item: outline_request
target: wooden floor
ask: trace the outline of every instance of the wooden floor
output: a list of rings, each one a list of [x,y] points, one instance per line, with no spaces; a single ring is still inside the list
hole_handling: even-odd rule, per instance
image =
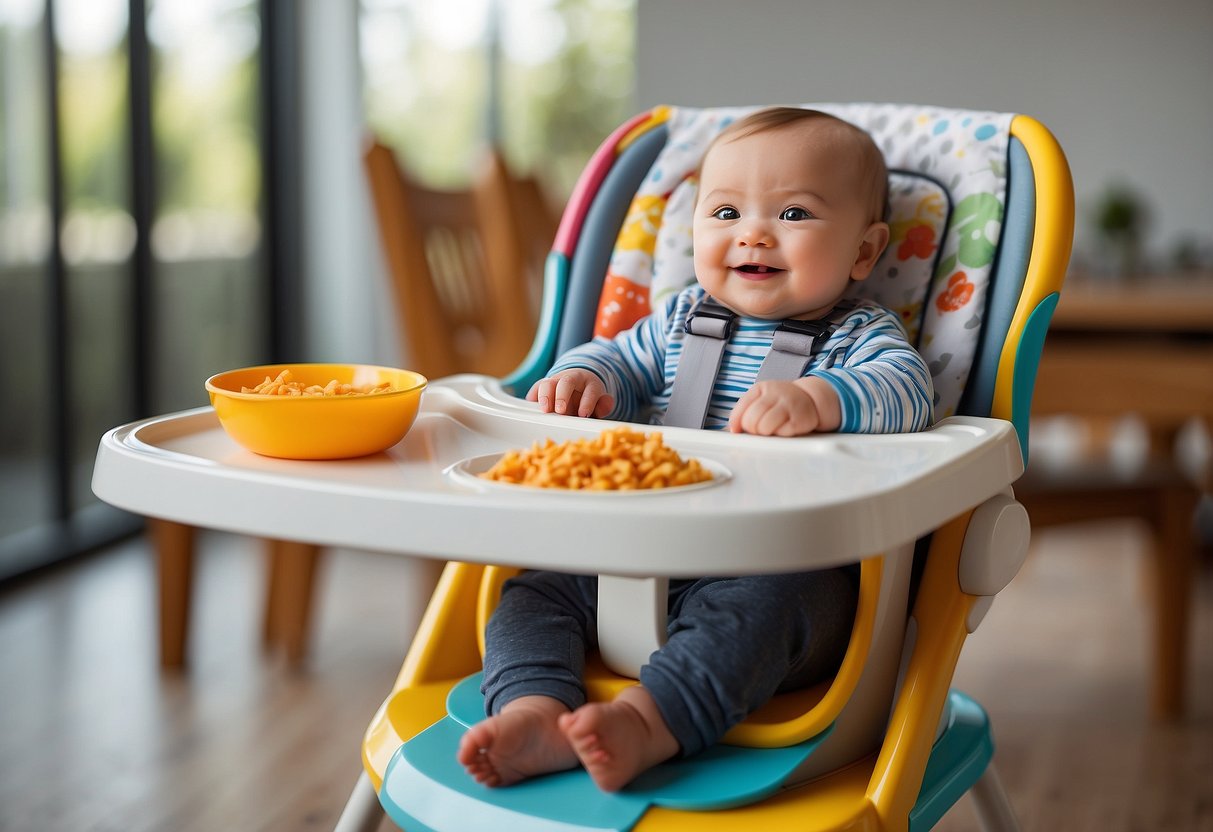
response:
[[[154,662],[153,577],[149,552],[140,540],[0,591],[0,831],[191,832],[331,829],[358,772],[360,735],[398,669],[418,607],[400,589],[419,582],[403,560],[344,552],[327,560],[312,657],[305,671],[293,672],[259,651],[258,640],[263,561],[248,540],[217,534],[205,537],[194,617],[193,661],[187,673],[162,675]],[[1145,623],[1139,566],[1144,539],[1131,523],[1039,532],[1024,571],[998,601],[963,655],[956,686],[975,695],[991,713],[998,744],[996,762],[1025,829],[1104,832],[1213,829],[1213,568],[1201,577],[1193,643],[1190,717],[1179,725],[1154,725],[1146,718]],[[937,827],[948,832],[976,828],[964,800]]]

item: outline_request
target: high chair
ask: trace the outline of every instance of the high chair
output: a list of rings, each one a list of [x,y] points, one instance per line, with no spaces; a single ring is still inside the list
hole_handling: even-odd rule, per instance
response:
[[[990,460],[981,476],[951,463],[915,485],[914,512],[881,511],[889,486],[869,486],[871,511],[856,499],[851,512],[805,527],[823,550],[840,530],[870,529],[875,541],[890,527],[910,530],[900,544],[848,553],[861,567],[860,601],[848,650],[835,679],[812,690],[776,697],[700,757],[663,764],[617,794],[600,794],[580,769],[497,789],[478,787],[453,760],[462,725],[482,717],[478,681],[485,625],[510,568],[449,562],[395,685],[368,728],[363,745],[364,772],[337,827],[341,831],[374,829],[383,811],[406,830],[746,829],[897,830],[930,828],[967,791],[987,828],[1016,829],[1015,819],[992,767],[993,741],[987,716],[977,703],[949,686],[962,645],[1023,561],[1029,536],[1027,515],[1010,491],[1027,455],[1028,414],[1037,361],[1066,268],[1073,229],[1073,192],[1066,160],[1052,136],[1037,122],[1024,116],[915,106],[815,104],[870,131],[889,162],[892,241],[874,274],[856,288],[899,312],[935,376],[937,425],[919,437],[923,464],[944,452],[932,437],[993,429],[1015,434],[1007,457]],[[594,155],[568,205],[548,261],[541,324],[530,353],[504,384],[520,396],[568,346],[630,326],[657,299],[693,280],[689,249],[695,168],[712,135],[748,109],[704,110],[657,108],[622,125]],[[599,656],[586,679],[591,698],[610,697],[663,641],[665,577],[638,575],[619,541],[622,576],[599,576]],[[688,527],[685,574],[725,574],[740,569],[733,540],[703,541]],[[805,452],[810,479],[813,444],[830,438],[721,437],[738,454],[744,441],[754,453]],[[770,495],[767,548],[794,553],[800,544]],[[953,506],[934,528],[915,525],[941,503]],[[883,446],[874,440],[852,450],[877,462]],[[865,485],[839,482],[840,501]],[[503,552],[521,545],[502,538]]]

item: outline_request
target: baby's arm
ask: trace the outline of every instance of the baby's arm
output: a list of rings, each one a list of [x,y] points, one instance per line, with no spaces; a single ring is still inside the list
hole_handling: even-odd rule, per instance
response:
[[[807,376],[791,381],[763,381],[756,384],[740,398],[730,417],[729,428],[730,432],[772,436],[799,436],[811,433],[837,430],[841,423],[840,398],[828,381],[818,377]]]
[[[826,346],[827,351],[836,344],[824,368],[794,381],[759,382],[740,398],[730,418],[729,430],[763,435],[796,436],[825,431],[866,432],[904,432],[920,430],[932,424],[933,398],[932,379],[924,360],[907,342],[903,327],[894,314],[870,305],[857,310],[851,326],[839,330]]]
[[[547,377],[534,385],[527,395],[528,400],[537,401],[544,412],[628,421],[637,421],[664,385],[665,350],[677,295],[673,297],[630,329],[611,339],[600,337],[572,349],[560,356]]]
[[[575,415],[583,417],[604,418],[614,407],[614,399],[608,392],[602,379],[591,371],[579,367],[558,372],[535,383],[526,395],[528,401],[538,401],[541,411]]]
[[[813,370],[811,374],[829,383],[837,396],[841,413],[839,431],[853,433],[913,432],[930,426],[933,421],[934,390],[931,375],[924,359],[907,341],[901,324],[894,314],[885,311],[851,334],[844,352],[833,356],[826,368]]]

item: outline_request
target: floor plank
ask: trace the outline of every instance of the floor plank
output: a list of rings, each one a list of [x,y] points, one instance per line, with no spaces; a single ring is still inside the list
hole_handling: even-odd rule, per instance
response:
[[[325,560],[311,657],[303,671],[292,671],[259,648],[264,562],[252,540],[208,533],[199,558],[191,662],[183,673],[162,674],[156,665],[153,573],[147,545],[138,540],[0,591],[0,830],[93,830],[107,832],[332,829],[359,769],[358,748],[362,730],[394,678],[420,608],[419,588],[433,580],[433,568],[368,553],[338,552]],[[1174,725],[1155,725],[1147,718],[1146,629],[1140,562],[1146,539],[1131,523],[1047,530],[1036,535],[1028,562],[965,648],[955,685],[976,696],[990,711],[998,743],[996,763],[1025,829],[1113,832],[1163,829],[1213,831],[1213,569],[1202,573],[1194,622],[1189,718]],[[937,827],[944,832],[974,829],[972,812],[964,800]]]

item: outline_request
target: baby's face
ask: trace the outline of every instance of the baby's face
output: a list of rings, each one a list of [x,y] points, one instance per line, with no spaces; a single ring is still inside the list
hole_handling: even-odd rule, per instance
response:
[[[825,314],[843,294],[852,279],[866,279],[887,238],[887,227],[871,221],[869,202],[856,153],[841,145],[829,132],[808,124],[777,129],[714,145],[706,158],[702,170],[693,226],[695,276],[708,293],[740,314],[767,319],[812,319]],[[871,240],[873,226],[879,226],[878,240]],[[872,257],[871,244],[879,246]]]

